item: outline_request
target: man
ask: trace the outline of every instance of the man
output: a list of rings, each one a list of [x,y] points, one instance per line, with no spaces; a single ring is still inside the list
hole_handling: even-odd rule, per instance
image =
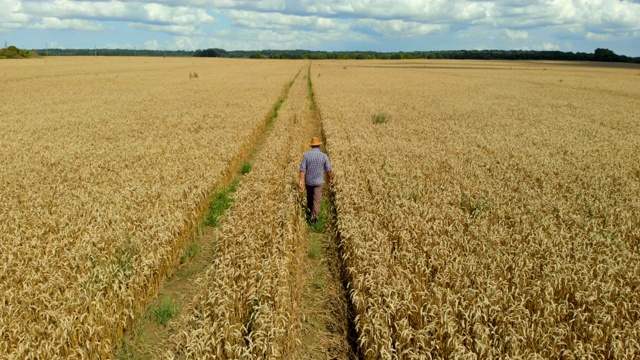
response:
[[[309,218],[312,225],[317,221],[317,217],[320,210],[320,206],[322,195],[322,188],[324,181],[324,172],[327,172],[330,187],[333,181],[333,175],[328,156],[319,149],[322,143],[318,137],[312,137],[310,144],[311,148],[308,152],[304,153],[299,172],[299,188],[303,189],[303,182],[306,186],[307,204],[307,210],[310,215]]]

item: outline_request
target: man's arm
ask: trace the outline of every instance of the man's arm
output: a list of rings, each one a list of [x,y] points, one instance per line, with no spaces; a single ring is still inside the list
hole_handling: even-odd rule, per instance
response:
[[[328,176],[328,182],[329,186],[332,186],[333,182],[333,173],[328,156],[325,153],[325,165],[324,163],[325,170]]]

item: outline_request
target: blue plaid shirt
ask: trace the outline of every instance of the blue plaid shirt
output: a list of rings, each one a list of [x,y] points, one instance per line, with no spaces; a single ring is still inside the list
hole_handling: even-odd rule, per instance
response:
[[[305,184],[311,186],[321,186],[324,182],[324,171],[328,172],[332,171],[328,156],[317,147],[313,147],[310,151],[306,152],[303,156],[299,171],[301,172],[305,172]]]

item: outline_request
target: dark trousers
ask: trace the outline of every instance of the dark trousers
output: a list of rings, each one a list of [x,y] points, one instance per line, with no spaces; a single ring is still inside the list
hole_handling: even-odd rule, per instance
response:
[[[307,206],[307,210],[310,215],[311,220],[317,219],[317,216],[320,211],[320,207],[322,195],[322,185],[318,186],[312,186],[306,185]]]

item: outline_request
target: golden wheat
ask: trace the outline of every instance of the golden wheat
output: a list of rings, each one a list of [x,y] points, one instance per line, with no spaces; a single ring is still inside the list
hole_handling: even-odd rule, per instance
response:
[[[341,241],[361,353],[368,359],[479,358],[634,358],[640,356],[640,192],[638,84],[631,81],[633,70],[560,63],[462,62],[419,61],[415,62],[318,62],[313,69],[313,82],[337,179],[335,197]],[[260,62],[200,59],[49,59],[8,63],[0,95],[0,180],[0,353],[4,358],[109,358],[128,324],[174,267],[205,206],[211,191],[251,145],[282,87],[301,66],[301,62]],[[165,357],[212,358],[294,358],[300,313],[300,267],[305,231],[294,179],[307,135],[305,75],[298,75],[250,174],[246,175],[219,230],[218,257],[197,284],[203,288],[176,323],[175,349]]]
[[[297,71],[299,64],[201,59],[105,58],[49,58],[42,60],[3,63],[4,80],[0,93],[0,180],[0,338],[0,357],[12,359],[73,358],[111,358],[123,331],[179,260],[181,249],[192,233],[212,190],[248,146],[284,85]],[[188,77],[190,70],[199,72],[198,80]]]
[[[640,354],[640,169],[637,155],[640,148],[640,125],[637,101],[640,97],[640,87],[633,80],[633,70],[571,64],[496,62],[419,61],[415,62],[320,62],[312,68],[314,88],[337,178],[335,199],[339,226],[361,352],[366,359],[481,358],[637,358]]]
[[[306,76],[300,74],[289,91],[288,98],[280,109],[267,138],[253,163],[252,171],[244,177],[237,190],[234,203],[225,215],[219,230],[218,257],[198,282],[203,288],[176,325],[175,353],[166,355],[202,359],[220,359],[291,358],[294,351],[296,335],[299,330],[300,304],[300,259],[303,253],[306,227],[301,214],[295,179],[301,157],[300,146],[304,141],[306,106]]]

